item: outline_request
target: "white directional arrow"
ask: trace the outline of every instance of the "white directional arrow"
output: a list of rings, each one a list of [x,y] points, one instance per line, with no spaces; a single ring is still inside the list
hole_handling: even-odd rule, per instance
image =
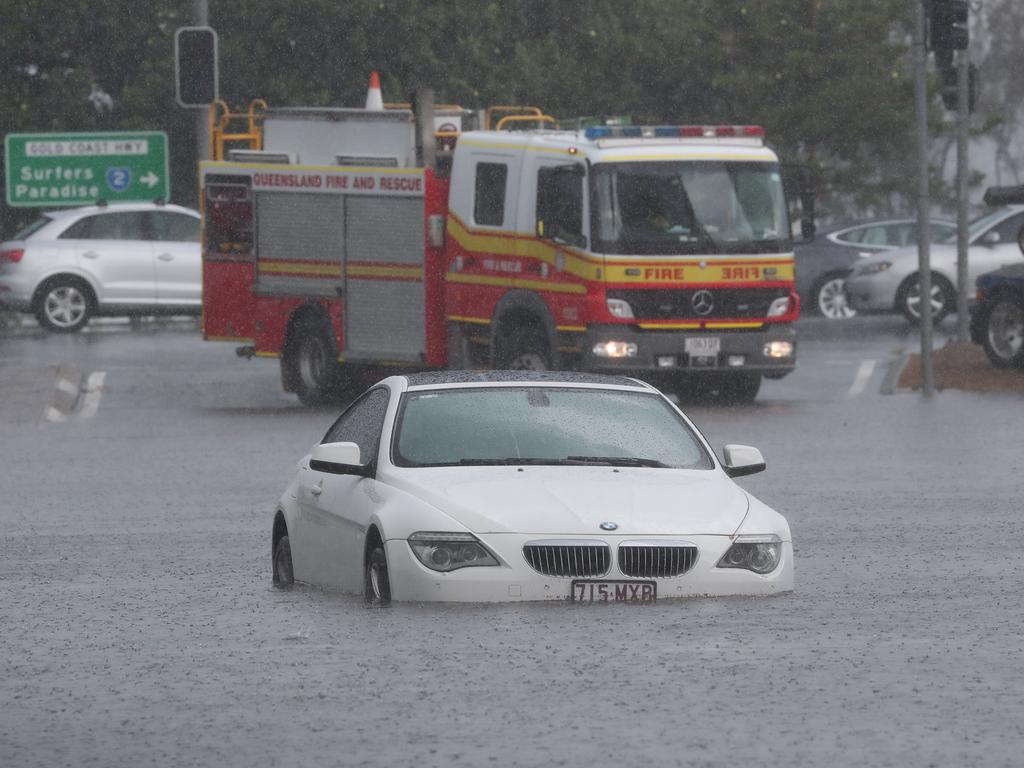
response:
[[[151,171],[148,172],[148,173],[140,178],[140,182],[145,185],[151,190],[160,180],[158,176]]]

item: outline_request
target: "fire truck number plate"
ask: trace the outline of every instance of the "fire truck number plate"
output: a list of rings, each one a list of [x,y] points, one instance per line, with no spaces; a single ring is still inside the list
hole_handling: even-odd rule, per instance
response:
[[[717,362],[717,356],[720,350],[720,339],[716,337],[694,337],[685,339],[685,351],[689,357],[690,367],[714,367]]]

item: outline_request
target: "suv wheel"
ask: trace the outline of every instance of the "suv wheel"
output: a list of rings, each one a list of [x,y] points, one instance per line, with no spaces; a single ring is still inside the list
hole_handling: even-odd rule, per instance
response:
[[[52,332],[69,333],[80,331],[87,323],[92,313],[92,292],[81,280],[68,277],[55,279],[47,283],[39,293],[36,303],[35,315],[41,325]]]
[[[988,313],[983,333],[982,341],[986,354],[994,365],[1001,368],[1016,367],[1024,367],[1024,302],[1008,297],[1004,297],[997,300]]]

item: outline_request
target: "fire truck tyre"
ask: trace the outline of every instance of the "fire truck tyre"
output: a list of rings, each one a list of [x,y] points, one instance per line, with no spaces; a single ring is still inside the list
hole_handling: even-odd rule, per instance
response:
[[[1008,296],[996,300],[989,311],[985,322],[982,341],[985,352],[994,366],[1001,368],[1024,367],[1024,299],[1016,299]]]
[[[506,337],[502,345],[502,353],[498,360],[500,368],[510,370],[549,371],[551,367],[547,341],[539,328],[519,326],[511,330]]]
[[[378,544],[371,552],[366,562],[365,573],[365,598],[367,603],[374,605],[383,605],[390,602],[391,594],[386,555],[382,545]]]
[[[58,276],[50,280],[37,292],[34,304],[35,315],[40,325],[52,332],[61,333],[71,333],[80,331],[87,323],[92,313],[95,301],[91,288],[81,279],[71,276]]]
[[[828,319],[844,319],[856,316],[856,311],[848,304],[845,286],[845,280],[843,274],[831,273],[825,275],[816,282],[811,294],[813,299],[811,303],[812,310]]]
[[[289,537],[285,534],[278,542],[274,550],[273,559],[273,585],[279,587],[288,587],[292,585],[294,581]]]
[[[735,404],[746,404],[754,402],[760,389],[762,378],[760,374],[748,374],[729,375],[722,384],[719,395],[724,402]]]
[[[288,362],[292,367],[291,375],[298,398],[304,405],[313,406],[327,402],[334,393],[339,382],[339,367],[332,354],[330,342],[322,331],[309,330],[301,333]]]
[[[921,294],[919,276],[916,272],[903,282],[898,290],[896,303],[897,307],[908,321],[913,324],[919,323],[921,318]],[[936,273],[932,273],[931,297],[932,319],[934,323],[938,323],[955,308],[956,296],[952,285],[943,277]]]

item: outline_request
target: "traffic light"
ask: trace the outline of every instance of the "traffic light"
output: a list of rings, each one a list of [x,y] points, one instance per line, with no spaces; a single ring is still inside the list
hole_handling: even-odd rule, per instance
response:
[[[950,52],[954,50],[967,50],[969,42],[969,31],[968,27],[969,9],[969,0],[930,0],[929,37],[930,48],[936,52],[937,61],[942,65],[940,52]]]
[[[175,35],[176,99],[182,107],[206,107],[219,97],[218,78],[217,36],[215,31],[208,27],[182,27],[177,30]]]
[[[941,96],[945,108],[950,111],[957,111],[959,107],[959,100],[958,75],[957,70],[952,66],[940,69],[943,81]],[[974,114],[977,92],[977,68],[972,62],[968,67],[968,114]]]

